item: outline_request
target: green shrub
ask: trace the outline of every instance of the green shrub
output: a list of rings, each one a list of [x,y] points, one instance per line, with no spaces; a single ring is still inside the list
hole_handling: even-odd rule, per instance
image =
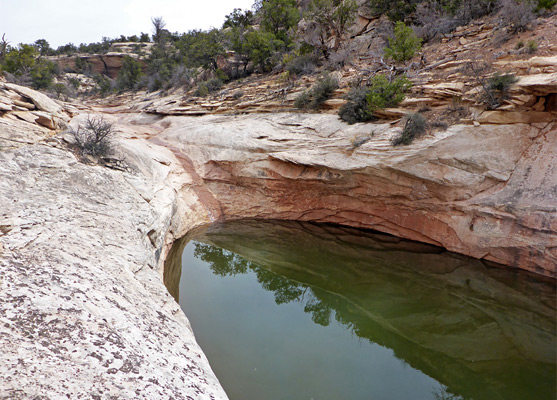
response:
[[[375,75],[368,86],[353,88],[345,97],[348,101],[339,109],[339,115],[341,119],[350,124],[358,122],[365,122],[373,119],[373,112],[378,109],[397,106],[405,97],[405,92],[411,88],[412,84],[404,75],[394,79],[391,83],[385,75]]]
[[[206,85],[209,92],[214,92],[220,90],[223,86],[223,81],[219,78],[212,78],[206,82]]]
[[[222,88],[222,83],[230,81],[229,80],[229,76],[221,69],[219,68],[215,70],[216,79],[217,77],[221,82],[221,86]],[[220,87],[219,88],[220,90]]]
[[[172,86],[172,77],[177,67],[176,61],[168,57],[164,52],[159,49],[155,48],[150,57],[147,70],[147,77],[144,78],[143,86],[147,86],[148,91],[155,91],[161,89],[166,90]]]
[[[401,0],[369,0],[369,5],[373,12],[379,14],[386,14],[391,20],[396,21],[402,21],[416,9],[415,1]]]
[[[514,74],[506,74],[502,75],[496,72],[489,80],[489,89],[497,91],[503,94],[507,94],[511,86],[519,80]]]
[[[487,107],[487,108],[492,110],[500,107],[508,96],[508,92],[513,83],[515,83],[518,79],[512,74],[501,74],[498,72],[489,77],[492,67],[485,62],[475,61],[469,61],[464,64],[462,71],[466,75],[478,85],[481,90],[479,98]]]
[[[57,66],[53,63],[41,57],[37,49],[33,46],[25,44],[21,44],[16,48],[10,48],[4,56],[3,62],[0,66],[0,70],[14,75],[21,84],[30,84],[36,89],[46,89],[51,86],[54,74],[58,73]]]
[[[76,90],[81,86],[81,83],[79,79],[75,78],[70,78],[69,80],[69,84]]]
[[[58,97],[62,95],[67,95],[68,93],[68,89],[65,84],[61,83],[55,83],[52,88]]]
[[[209,91],[206,82],[200,82],[194,93],[194,96],[200,97],[204,97],[208,95]]]
[[[487,84],[482,82],[482,87],[484,90],[484,94],[483,99],[490,109],[495,109],[503,104],[504,100],[508,98],[508,94],[510,87],[519,79],[513,74],[506,74],[502,75],[497,72],[487,80]]]
[[[307,23],[308,28],[305,33],[303,39],[306,43],[319,49],[323,52],[324,57],[327,59],[331,50],[337,52],[344,41],[346,35],[353,22],[357,12],[358,6],[355,0],[311,0],[308,5],[304,18]]]
[[[199,97],[203,97],[209,94],[210,93],[220,90],[222,88],[223,84],[222,80],[218,78],[213,78],[209,80],[199,83],[197,88],[194,93],[194,95]]]
[[[56,67],[54,63],[43,59],[39,59],[30,71],[32,86],[36,89],[46,89],[51,86],[56,69]]]
[[[237,27],[246,28],[254,24],[254,13],[250,10],[243,10],[239,8],[235,8],[230,14],[226,15],[226,19],[223,25],[223,29]]]
[[[90,73],[92,68],[90,63],[85,59],[80,57],[76,57],[75,60],[75,72],[81,73],[84,74],[88,74]]]
[[[557,0],[538,0],[538,3],[537,10],[545,9],[549,10],[553,8],[557,3]]]
[[[396,78],[390,82],[385,75],[377,75],[370,81],[369,90],[366,97],[368,107],[371,112],[378,109],[397,106],[405,97],[405,92],[412,87],[411,81],[404,75]]]
[[[112,82],[110,79],[103,75],[99,74],[94,74],[93,78],[96,84],[96,90],[102,95],[106,95],[112,91]]]
[[[245,50],[247,55],[254,65],[258,66],[260,70],[266,72],[271,70],[274,66],[276,60],[273,60],[273,56],[284,44],[281,40],[277,39],[273,33],[260,31],[250,31],[245,36],[246,41],[245,46]]]
[[[294,107],[301,109],[307,107],[311,101],[311,98],[310,91],[306,90],[299,94],[296,98],[294,102]]]
[[[200,67],[215,70],[218,68],[217,59],[226,53],[223,44],[223,35],[221,31],[217,29],[212,29],[208,31],[195,30],[185,33],[173,44],[179,51],[179,55],[186,64],[187,67],[195,68]],[[157,58],[168,58],[166,54],[162,55]],[[161,52],[166,53],[165,48],[161,48]]]
[[[142,75],[143,75],[141,63],[129,56],[125,56],[123,60],[122,68],[120,70],[117,77],[117,85],[120,90],[132,89],[136,87],[139,82]]]
[[[526,45],[527,51],[530,54],[535,53],[538,49],[538,45],[536,41],[534,40],[529,40]]]
[[[332,94],[338,87],[338,80],[327,74],[314,84],[310,90],[304,92],[296,98],[294,105],[298,108],[303,108],[318,109]]]
[[[289,44],[290,40],[288,34],[291,28],[295,27],[300,19],[300,14],[298,9],[296,0],[267,0],[262,3],[259,14],[261,15],[261,27],[264,32],[271,33],[274,37],[282,42],[284,46]]]
[[[358,122],[365,122],[373,119],[373,115],[367,103],[367,96],[369,89],[366,87],[357,87],[350,90],[350,92],[345,97],[348,101],[339,109],[339,115],[342,120],[350,124]]]
[[[30,71],[35,65],[38,54],[37,50],[33,46],[22,44],[15,48],[8,47],[9,50],[6,52],[1,68],[3,71],[11,73],[17,76],[20,76]]]
[[[416,113],[407,114],[404,118],[404,125],[403,129],[399,135],[392,139],[392,146],[404,145],[409,145],[415,138],[420,136],[424,134],[427,127],[427,123],[425,119],[422,114]]]
[[[412,28],[405,25],[402,21],[396,23],[394,30],[394,38],[389,38],[389,45],[384,50],[386,56],[398,62],[406,61],[411,59],[417,51],[419,51],[421,47],[421,39],[416,36]]]
[[[315,109],[320,107],[332,94],[338,87],[338,80],[334,78],[329,75],[325,75],[311,88],[312,101],[309,106]]]
[[[62,46],[60,46],[58,47],[55,52],[58,54],[64,54],[68,56],[72,56],[74,54],[78,51],[78,49],[74,44],[70,43],[67,44]]]

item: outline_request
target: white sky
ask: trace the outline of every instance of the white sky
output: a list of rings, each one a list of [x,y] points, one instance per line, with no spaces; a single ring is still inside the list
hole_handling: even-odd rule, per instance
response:
[[[12,46],[22,43],[31,43],[38,39],[46,39],[53,48],[71,42],[75,44],[97,42],[101,41],[103,36],[111,37],[139,35],[142,31],[151,35],[152,31],[151,17],[163,17],[167,29],[172,32],[183,32],[193,29],[207,29],[211,27],[221,27],[225,17],[235,8],[250,9],[255,0],[92,0],[0,0],[0,39],[3,33]]]

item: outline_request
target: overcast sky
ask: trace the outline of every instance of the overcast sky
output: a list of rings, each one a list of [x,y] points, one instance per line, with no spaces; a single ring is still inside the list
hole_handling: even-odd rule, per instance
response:
[[[183,32],[193,29],[207,29],[211,27],[221,27],[225,17],[235,8],[249,9],[254,0],[91,0],[0,0],[0,38],[4,32],[12,47],[20,43],[31,43],[38,39],[46,39],[53,48],[71,42],[75,44],[97,42],[101,41],[103,36],[111,37],[138,35],[142,32],[152,33],[151,17],[162,16],[167,24],[166,28],[172,32]]]

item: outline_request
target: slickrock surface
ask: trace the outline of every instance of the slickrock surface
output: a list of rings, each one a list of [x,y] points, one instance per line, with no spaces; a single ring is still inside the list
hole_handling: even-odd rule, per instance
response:
[[[327,222],[374,229],[401,237],[441,246],[455,252],[529,270],[543,275],[555,277],[557,261],[557,128],[556,122],[531,125],[458,125],[419,140],[410,146],[393,148],[389,141],[399,131],[388,124],[367,124],[345,125],[335,115],[285,114],[268,115],[184,117],[168,117],[164,119],[165,130],[150,139],[172,150],[188,171],[194,171],[201,201],[208,206],[214,219],[267,218]]]
[[[173,232],[181,236],[181,222],[175,216],[190,214],[190,223],[195,226],[197,213],[186,209],[169,184],[169,169],[164,150],[160,154],[154,149],[138,144],[127,158],[131,172],[114,171],[103,167],[80,163],[58,138],[47,138],[41,127],[1,117],[0,138],[10,146],[0,150],[0,327],[0,398],[11,399],[49,398],[144,399],[227,399],[195,340],[188,322],[180,308],[163,285],[161,266],[165,243],[173,240]],[[14,142],[13,131],[19,132],[27,139]],[[195,193],[188,195],[194,203]]]

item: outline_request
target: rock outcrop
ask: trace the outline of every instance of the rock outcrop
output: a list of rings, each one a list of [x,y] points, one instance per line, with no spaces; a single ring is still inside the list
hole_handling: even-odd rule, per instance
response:
[[[405,148],[393,148],[390,141],[397,131],[388,124],[359,124],[351,126],[341,123],[336,116],[301,114],[273,114],[244,116],[168,117],[164,119],[165,130],[148,139],[172,150],[186,171],[195,176],[200,199],[209,209],[211,219],[267,218],[327,222],[374,229],[401,237],[441,246],[451,251],[555,277],[557,261],[557,159],[557,127],[555,122],[507,125],[455,125],[444,132],[429,136]]]
[[[35,398],[202,399],[227,399],[195,339],[188,322],[180,308],[163,285],[160,270],[166,241],[172,241],[173,234],[183,235],[182,219],[194,226],[204,221],[177,197],[172,185],[167,150],[153,151],[157,146],[139,143],[128,152],[129,172],[114,171],[103,167],[80,163],[59,138],[44,134],[39,124],[0,117],[0,143],[10,143],[0,150],[0,315],[0,398],[19,399]],[[196,205],[195,193],[183,192]],[[25,140],[13,140],[17,131]]]
[[[25,144],[33,144],[52,136],[59,128],[64,126],[78,110],[68,105],[63,105],[38,92],[26,87],[8,83],[0,82],[0,151],[19,147]]]
[[[63,72],[79,73],[85,70],[90,73],[107,75],[109,77],[113,79],[117,77],[118,73],[122,67],[124,59],[127,56],[139,59],[138,55],[134,53],[120,52],[109,52],[105,54],[81,54],[69,56],[61,56],[51,57],[51,61],[55,62]]]

